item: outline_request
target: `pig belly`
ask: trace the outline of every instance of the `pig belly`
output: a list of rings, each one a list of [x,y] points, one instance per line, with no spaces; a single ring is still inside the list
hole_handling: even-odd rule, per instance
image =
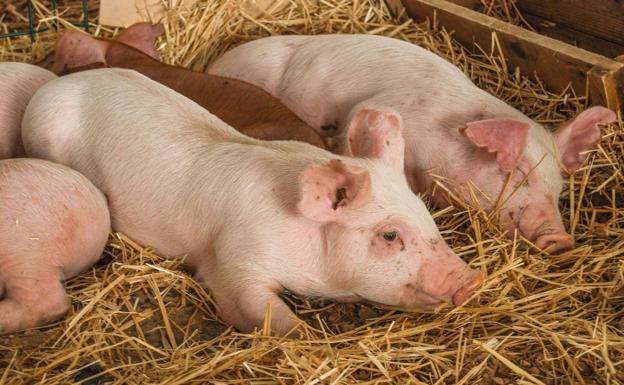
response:
[[[62,269],[63,276],[70,277],[85,269],[99,258],[107,239],[110,225],[107,205],[104,197],[84,176],[63,166],[36,159],[13,159],[0,161],[0,172],[3,177],[0,183],[0,201],[4,202],[0,210],[0,242],[3,246],[4,264],[16,256],[28,260],[28,263],[53,267]]]
[[[39,159],[7,159],[0,162],[0,233],[0,286],[2,290],[0,301],[0,334],[13,332],[57,319],[69,309],[69,302],[61,280],[73,277],[93,264],[101,255],[107,240],[110,227],[109,213],[104,196],[86,178],[75,171],[63,166]]]

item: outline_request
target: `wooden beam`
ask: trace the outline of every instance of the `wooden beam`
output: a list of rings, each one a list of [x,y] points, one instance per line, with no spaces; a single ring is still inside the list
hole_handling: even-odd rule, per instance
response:
[[[577,22],[571,21],[562,21],[560,17],[555,17],[555,20],[543,17],[543,12],[539,12],[539,7],[531,7],[527,4],[533,1],[518,0],[516,4],[518,7],[522,6],[522,17],[540,34],[560,40],[572,45],[612,58],[624,54],[624,44],[619,44],[589,32],[585,32],[586,28],[579,28]],[[482,13],[484,7],[481,0],[448,0],[448,1]],[[551,4],[552,0],[540,1],[543,8],[546,4]],[[537,14],[531,13],[537,8]],[[612,0],[598,0],[603,1],[612,2]],[[624,31],[621,36],[624,40]],[[620,17],[624,18],[623,13]]]
[[[522,13],[538,16],[556,23],[603,39],[624,46],[624,3],[620,0],[526,0],[518,0],[516,4]]]
[[[602,55],[611,58],[624,54],[624,45],[620,45],[612,42],[566,26],[562,24],[557,24],[541,17],[528,14],[522,15],[527,21],[538,33],[570,44]]]
[[[454,31],[453,37],[470,49],[475,43],[487,52],[492,49],[492,33],[496,34],[503,54],[511,69],[518,67],[523,74],[531,76],[537,74],[552,91],[558,92],[571,83],[578,95],[588,93],[592,103],[608,106],[613,109],[619,109],[624,98],[624,64],[609,58],[527,30],[483,14],[446,0],[402,0],[409,15],[417,19],[433,18],[434,12],[440,24],[450,31]]]

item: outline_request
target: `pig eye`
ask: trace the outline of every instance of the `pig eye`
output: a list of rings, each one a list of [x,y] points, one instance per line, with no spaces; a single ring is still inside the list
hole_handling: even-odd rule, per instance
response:
[[[386,232],[382,234],[383,239],[387,241],[391,242],[395,241],[398,237],[398,235],[396,231],[391,231],[393,232]]]

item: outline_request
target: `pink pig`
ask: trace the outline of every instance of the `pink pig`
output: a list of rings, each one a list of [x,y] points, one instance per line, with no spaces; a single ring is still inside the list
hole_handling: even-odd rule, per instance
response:
[[[21,133],[20,129],[22,116],[31,97],[45,83],[57,77],[54,73],[33,65],[23,63],[9,62],[1,62],[0,67],[0,158],[1,159],[23,156],[24,152],[21,139]]]
[[[103,195],[87,178],[68,167],[37,159],[8,159],[0,161],[0,262],[0,334],[32,327],[57,319],[69,309],[70,304],[61,281],[75,276],[99,259],[107,242],[110,226],[109,214],[106,201]]]
[[[496,208],[496,201],[500,202],[500,222],[511,237],[516,229],[538,248],[556,252],[574,247],[573,238],[565,231],[557,205],[563,184],[561,171],[574,172],[585,162],[587,151],[594,149],[600,138],[599,125],[612,122],[617,118],[613,112],[603,107],[590,108],[561,126],[552,134],[514,108],[477,87],[455,66],[425,49],[397,39],[368,35],[323,35],[319,36],[279,36],[264,38],[244,44],[228,52],[209,67],[209,73],[237,78],[259,86],[276,96],[305,121],[323,135],[341,135],[342,153],[355,156],[370,157],[383,150],[383,143],[369,142],[370,131],[379,131],[384,135],[391,135],[403,129],[405,141],[405,164],[397,166],[405,171],[413,191],[432,193],[434,180],[427,171],[443,177],[451,190],[470,202],[470,187],[472,183],[479,203],[490,212]],[[378,120],[369,119],[370,111],[383,111],[386,119]],[[442,194],[436,193],[432,197],[440,207],[448,204]],[[504,189],[511,172],[511,183]]]
[[[201,107],[172,90],[136,72],[123,69],[99,69],[68,75],[45,85],[33,98],[25,114],[22,134],[28,155],[52,159],[82,172],[107,194],[114,228],[170,257],[185,257],[188,264],[195,269],[196,278],[212,290],[223,320],[246,332],[262,325],[268,302],[272,307],[272,331],[285,335],[298,321],[278,295],[284,288],[303,295],[322,296],[344,301],[366,300],[410,308],[431,308],[445,301],[459,305],[467,300],[482,280],[481,274],[469,268],[444,242],[422,200],[412,193],[403,173],[388,165],[401,160],[404,143],[399,129],[391,134],[373,160],[341,157],[305,143],[290,141],[260,141],[241,134]],[[370,120],[395,119],[385,113],[370,111]]]

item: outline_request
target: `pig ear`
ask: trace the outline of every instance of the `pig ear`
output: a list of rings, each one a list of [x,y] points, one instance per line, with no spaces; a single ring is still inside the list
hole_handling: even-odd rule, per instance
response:
[[[518,121],[509,119],[491,119],[479,121],[471,122],[464,127],[460,128],[460,132],[478,147],[483,148],[492,153],[496,153],[496,159],[500,167],[503,171],[510,172],[516,167],[521,158],[526,145],[529,127],[528,123]]]
[[[370,175],[366,170],[358,167],[346,166],[342,161],[335,159],[325,164],[309,166],[303,171],[299,179],[300,189],[300,199],[297,206],[299,211],[306,217],[315,221],[325,223],[337,221],[346,210],[355,209],[364,205],[368,200],[371,194]]]
[[[142,22],[140,23],[136,23],[121,32],[115,39],[117,41],[130,46],[148,55],[157,60],[160,60],[160,56],[154,45],[157,38],[161,36],[164,32],[164,28],[162,24],[156,24],[152,25],[151,23]]]
[[[106,53],[109,46],[109,42],[95,38],[85,33],[73,30],[66,30],[57,41],[54,56],[54,62],[50,70],[58,75],[64,74],[67,69],[86,67],[94,67],[94,64],[106,65]]]
[[[393,111],[362,107],[353,114],[349,122],[347,130],[347,153],[356,157],[373,158],[377,158],[392,167],[402,170],[404,169],[404,156],[405,146],[403,136],[402,120],[399,114]]]
[[[612,111],[606,108],[597,106],[586,110],[557,129],[554,135],[555,142],[563,165],[568,171],[573,172],[579,168],[586,160],[588,156],[584,152],[594,149],[600,140],[601,137],[599,125],[607,124],[613,122],[617,119],[616,114]]]

